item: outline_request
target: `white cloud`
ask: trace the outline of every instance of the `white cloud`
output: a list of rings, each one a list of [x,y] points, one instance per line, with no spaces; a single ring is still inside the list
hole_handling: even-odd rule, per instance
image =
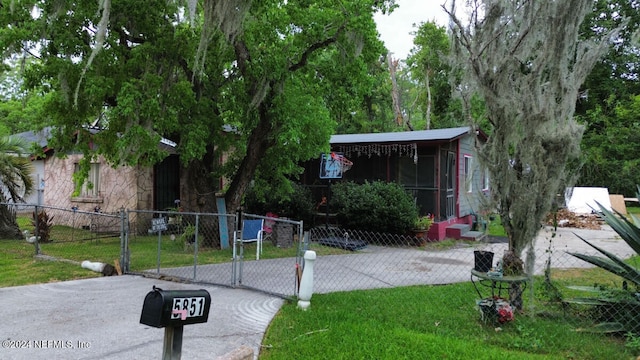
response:
[[[446,4],[446,0],[397,0],[396,3],[400,6],[390,15],[375,14],[374,18],[377,24],[378,30],[386,46],[393,54],[394,58],[405,59],[408,55],[410,50],[413,46],[413,36],[409,34],[417,29],[412,26],[418,25],[422,22],[434,20],[440,25],[446,26],[448,20],[448,16],[441,7],[442,4]]]

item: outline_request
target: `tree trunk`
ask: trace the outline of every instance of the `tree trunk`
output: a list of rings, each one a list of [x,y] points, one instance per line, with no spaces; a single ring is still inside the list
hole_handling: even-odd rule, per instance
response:
[[[405,121],[402,113],[400,101],[400,93],[399,88],[397,83],[396,72],[399,63],[397,59],[393,59],[390,57],[388,61],[388,65],[392,88],[391,94],[393,107],[395,115],[395,121],[397,126],[403,126]]]
[[[208,146],[205,154],[202,159],[191,161],[183,170],[186,174],[180,178],[185,180],[180,192],[181,206],[185,211],[192,212],[216,212],[216,207],[215,194],[219,184],[215,184],[218,180],[211,175],[217,163],[212,146]]]
[[[0,205],[0,239],[21,239],[22,235],[16,221],[16,212],[5,205]]]
[[[431,115],[432,99],[430,87],[430,71],[429,68],[426,72],[425,80],[426,82],[427,99],[426,116],[426,130],[429,130],[431,125]]]
[[[271,140],[272,128],[271,120],[268,113],[268,106],[265,104],[271,104],[270,99],[261,103],[259,107],[259,119],[258,124],[252,131],[249,137],[247,147],[247,152],[240,165],[225,195],[225,199],[227,208],[227,213],[232,213],[239,210],[242,202],[242,198],[255,174],[261,158],[273,144],[273,140]],[[269,97],[273,96],[272,92]]]

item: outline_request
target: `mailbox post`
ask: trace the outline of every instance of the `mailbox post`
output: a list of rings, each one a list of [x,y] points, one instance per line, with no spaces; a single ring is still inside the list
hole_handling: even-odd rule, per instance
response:
[[[163,354],[163,360],[179,360],[181,356],[183,329],[184,325],[207,322],[211,301],[210,294],[205,289],[195,290],[170,290],[166,291],[153,286],[153,290],[147,294],[144,300],[140,323],[157,328],[165,328]]]

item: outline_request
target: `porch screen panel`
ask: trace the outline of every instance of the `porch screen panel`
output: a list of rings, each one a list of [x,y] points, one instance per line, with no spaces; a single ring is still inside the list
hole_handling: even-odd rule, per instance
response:
[[[412,187],[417,185],[417,165],[413,161],[413,160],[407,157],[402,157],[398,159],[398,172],[399,176],[398,178],[399,182],[403,185]]]
[[[437,213],[436,205],[437,191],[435,190],[415,190],[415,195],[419,209],[419,215],[425,215],[429,214],[434,215]]]
[[[370,165],[371,171],[371,179],[373,180],[388,181],[387,170],[388,156],[377,156],[379,157],[372,156]]]
[[[413,159],[408,157],[401,157],[399,160],[398,170],[400,183],[405,186],[414,186],[422,188],[435,188],[436,181],[435,176],[435,156],[418,156],[418,164],[414,163]]]
[[[419,156],[418,160],[417,169],[417,186],[421,187],[425,187],[434,188],[436,183],[435,174],[435,156]]]
[[[374,156],[370,157],[364,156],[350,159],[353,163],[352,168],[343,174],[343,179],[353,181],[357,183],[363,183],[366,181],[380,180],[387,181],[386,166],[386,157]]]

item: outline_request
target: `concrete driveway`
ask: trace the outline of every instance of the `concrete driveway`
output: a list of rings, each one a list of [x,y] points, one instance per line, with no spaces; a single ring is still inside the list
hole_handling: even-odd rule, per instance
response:
[[[143,325],[139,323],[144,298],[154,285],[163,289],[207,289],[211,295],[211,306],[208,323],[184,326],[182,354],[182,359],[215,359],[244,345],[254,349],[254,353],[258,354],[263,335],[268,325],[283,303],[282,299],[252,291],[211,286],[176,283],[127,275],[54,283],[4,288],[0,288],[0,337],[2,344],[0,351],[0,359],[159,359],[162,355],[165,330]]]

